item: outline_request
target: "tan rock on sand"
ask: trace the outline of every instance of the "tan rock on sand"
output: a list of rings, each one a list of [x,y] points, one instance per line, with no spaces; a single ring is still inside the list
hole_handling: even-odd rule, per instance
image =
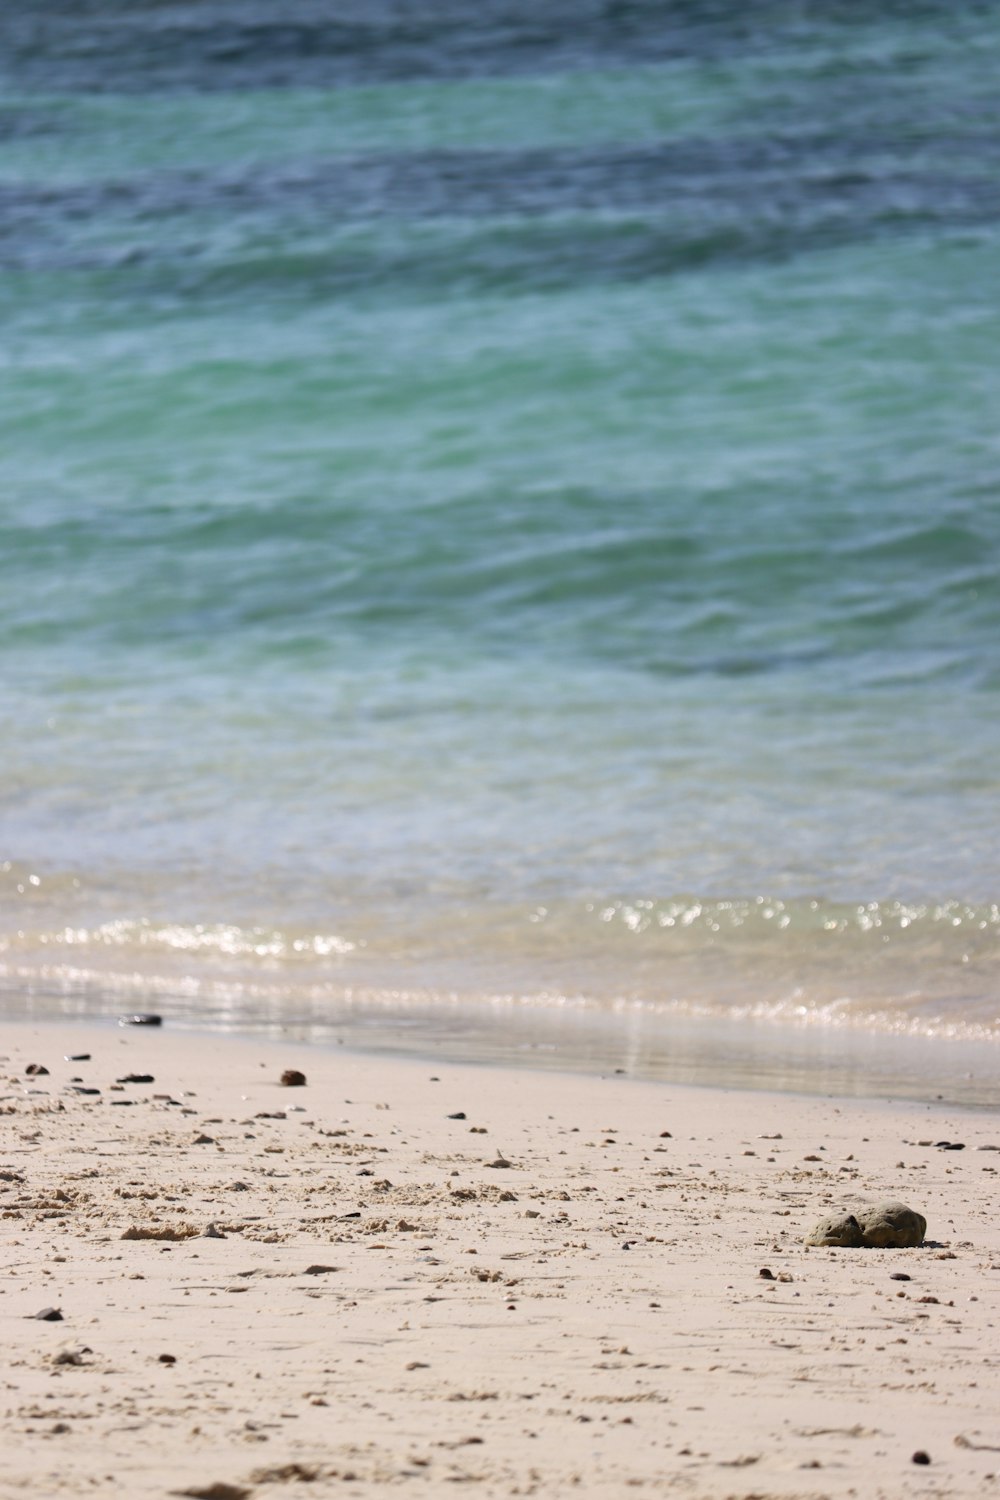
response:
[[[897,1200],[887,1200],[875,1204],[856,1208],[851,1212],[828,1216],[820,1221],[805,1239],[806,1245],[846,1248],[908,1248],[922,1245],[926,1232],[926,1218]]]

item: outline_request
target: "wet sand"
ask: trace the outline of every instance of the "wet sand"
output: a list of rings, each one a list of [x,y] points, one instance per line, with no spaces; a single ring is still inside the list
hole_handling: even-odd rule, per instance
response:
[[[0,1315],[7,1356],[0,1413],[0,1495],[290,1495],[372,1496],[385,1490],[439,1495],[460,1484],[483,1496],[660,1493],[711,1497],[978,1496],[1000,1488],[1000,1225],[997,1220],[1000,1118],[994,1113],[447,1065],[142,1029],[10,1024],[0,1027],[0,1217],[3,1223]],[[835,1207],[899,1197],[927,1216],[928,1242],[912,1250],[806,1250],[803,1235]],[[286,1068],[304,1071],[305,1087],[281,1086]]]

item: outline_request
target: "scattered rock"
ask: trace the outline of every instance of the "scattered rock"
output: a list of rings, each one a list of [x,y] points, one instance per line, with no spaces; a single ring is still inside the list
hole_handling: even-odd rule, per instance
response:
[[[214,1222],[210,1222],[202,1232],[202,1237],[217,1239],[226,1239],[227,1237],[217,1226]]]
[[[214,1138],[202,1132],[193,1138],[192,1144],[215,1144]]]
[[[48,1068],[41,1064],[33,1063],[28,1065],[25,1070],[26,1076],[46,1076],[50,1074]]]
[[[483,1163],[486,1167],[494,1169],[508,1169],[512,1167],[512,1163],[504,1157],[498,1152],[496,1159],[491,1162]]]
[[[291,1462],[274,1468],[262,1468],[254,1471],[251,1477],[255,1483],[260,1484],[287,1482],[293,1480],[304,1482],[311,1482],[321,1477],[323,1471],[319,1466],[305,1465],[298,1462]]]
[[[297,1069],[286,1069],[282,1074],[280,1080],[281,1085],[289,1087],[298,1087],[306,1085],[306,1075]]]
[[[154,1076],[147,1074],[130,1073],[116,1080],[120,1084],[150,1084],[156,1081]]]
[[[76,1054],[66,1055],[64,1058],[65,1061],[74,1062],[91,1061],[91,1053],[83,1053],[81,1054]]]
[[[158,1027],[163,1024],[161,1015],[152,1013],[138,1013],[119,1017],[119,1026],[135,1026]]]
[[[776,1279],[773,1272],[768,1267],[764,1267],[759,1270],[759,1277],[764,1280],[773,1281]]]
[[[303,1274],[313,1276],[318,1275],[337,1273],[341,1268],[336,1266],[324,1264],[314,1264],[307,1267]]]
[[[922,1450],[917,1450],[912,1456],[912,1463],[920,1465],[929,1465],[931,1461],[930,1457],[926,1451]]]
[[[468,1117],[464,1111],[458,1111],[447,1116],[448,1119],[455,1120],[464,1120]]]
[[[830,1215],[820,1221],[805,1239],[807,1245],[846,1248],[907,1248],[922,1245],[926,1232],[926,1221],[923,1216],[900,1202],[890,1200],[857,1208],[852,1212]]]
[[[56,1307],[46,1307],[33,1315],[27,1315],[35,1320],[48,1322],[63,1321],[63,1315],[60,1309]]]
[[[121,1239],[125,1241],[133,1241],[146,1240],[179,1242],[199,1235],[199,1231],[195,1225],[135,1225],[122,1232]]]
[[[911,1277],[909,1273],[901,1272],[890,1273],[890,1279],[897,1281],[910,1281]]]
[[[250,1488],[219,1481],[204,1485],[193,1485],[181,1490],[171,1492],[177,1496],[189,1497],[193,1500],[245,1500],[254,1493]]]
[[[158,1356],[158,1362],[165,1365],[170,1366],[174,1365],[176,1362],[176,1356],[168,1353],[163,1353]]]

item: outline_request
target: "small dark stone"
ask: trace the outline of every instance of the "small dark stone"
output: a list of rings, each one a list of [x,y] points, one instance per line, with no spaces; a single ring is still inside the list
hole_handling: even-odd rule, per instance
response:
[[[156,1081],[154,1076],[147,1074],[130,1073],[119,1078],[115,1081],[122,1084],[150,1084]]]
[[[176,1363],[176,1356],[166,1353],[159,1355],[158,1360],[161,1364],[168,1365],[172,1365]]]
[[[29,1316],[35,1320],[48,1322],[63,1321],[63,1316],[59,1308],[51,1307],[45,1307],[37,1313]]]
[[[666,1138],[672,1138],[672,1134],[669,1130],[665,1130],[660,1132],[659,1138],[663,1139]]]
[[[759,1270],[759,1278],[766,1280],[773,1281],[776,1279],[773,1272],[768,1267],[764,1267]]]
[[[100,1095],[101,1091],[98,1087],[87,1087],[76,1085],[72,1091],[79,1095],[93,1096]]]
[[[138,1013],[119,1017],[119,1024],[123,1026],[137,1026],[158,1027],[163,1024],[161,1015],[152,1013]]]
[[[954,1151],[965,1150],[965,1143],[953,1142],[943,1143],[942,1149]]]
[[[340,1220],[358,1219],[362,1216],[360,1211],[352,1211],[339,1216]]]
[[[283,1086],[293,1087],[306,1086],[306,1076],[301,1071],[293,1069],[287,1069],[282,1073],[280,1081]]]
[[[458,1111],[447,1116],[448,1119],[455,1120],[464,1120],[468,1117],[464,1111]]]
[[[41,1064],[33,1063],[26,1066],[25,1072],[27,1076],[45,1076],[49,1074],[48,1068]]]
[[[65,1056],[64,1060],[75,1062],[91,1061],[91,1054],[87,1053],[82,1054],[74,1054]]]
[[[912,1462],[919,1465],[929,1465],[931,1461],[930,1457],[926,1451],[922,1450],[917,1450],[912,1456]]]
[[[907,1273],[903,1272],[894,1272],[890,1274],[890,1279],[898,1281],[909,1281],[913,1278]]]
[[[204,1133],[199,1133],[193,1140],[193,1144],[210,1144],[214,1143],[214,1138]]]

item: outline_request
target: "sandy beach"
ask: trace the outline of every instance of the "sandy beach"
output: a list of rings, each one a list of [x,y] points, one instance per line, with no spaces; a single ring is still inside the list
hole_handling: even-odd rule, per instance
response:
[[[0,1028],[3,1389],[1,1495],[289,1495],[449,1494],[459,1485],[485,1496],[665,1493],[707,1497],[980,1496],[1000,1484],[1000,1227],[997,1220],[1000,1119],[990,1113],[432,1064],[134,1027],[8,1024]],[[825,1213],[882,1198],[900,1198],[927,1216],[926,1245],[910,1250],[806,1249],[802,1238]],[[288,1068],[304,1072],[305,1086],[281,1085]]]

